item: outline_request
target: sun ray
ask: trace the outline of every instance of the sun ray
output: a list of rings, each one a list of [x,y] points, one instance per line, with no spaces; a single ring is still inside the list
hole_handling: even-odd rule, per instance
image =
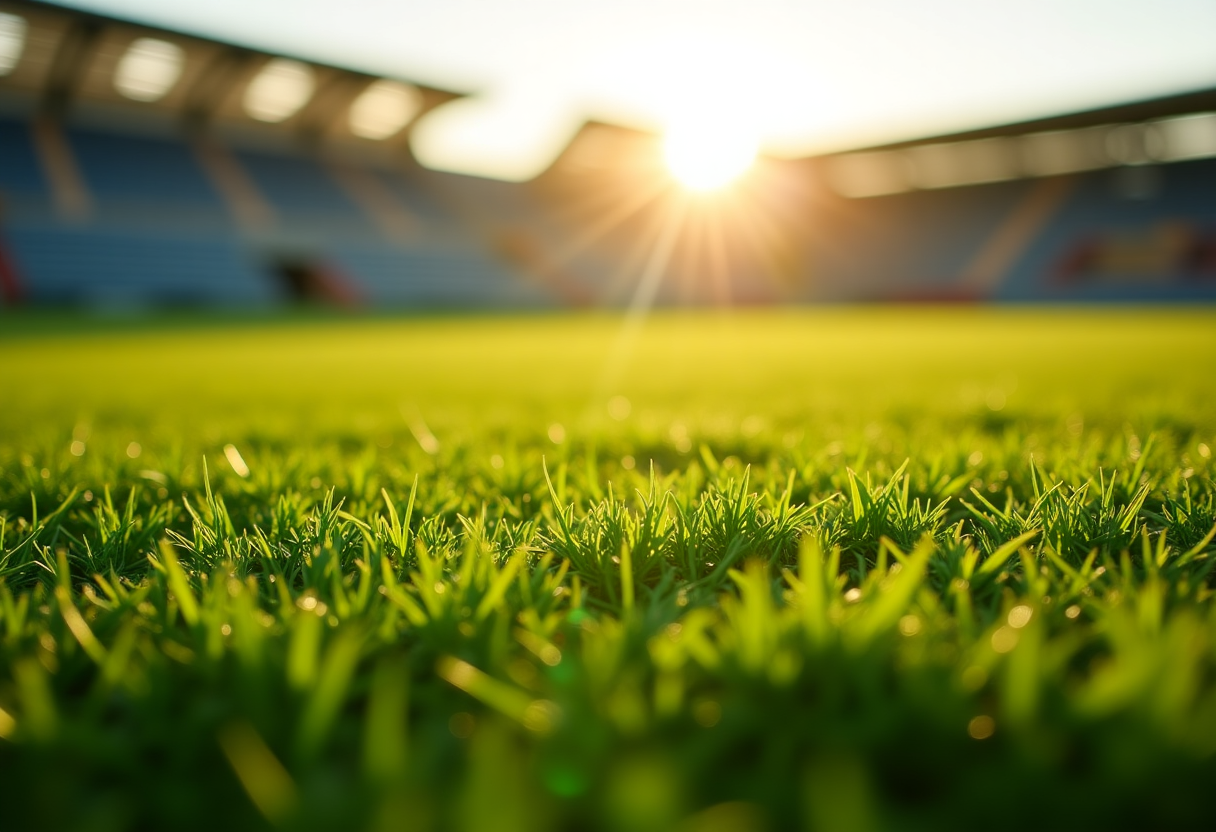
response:
[[[644,268],[643,263],[647,261],[650,254],[666,229],[672,202],[669,200],[658,206],[645,219],[644,227],[639,231],[607,283],[604,296],[608,303],[613,303],[619,298],[623,299],[630,296],[633,278]],[[679,194],[673,194],[672,199],[678,198]]]
[[[631,353],[639,331],[655,301],[674,249],[687,218],[687,200],[677,199],[663,218],[663,223],[638,280],[630,302],[625,311],[621,326],[605,358],[593,402],[601,401],[609,395],[618,382]]]
[[[616,207],[583,230],[579,235],[559,249],[553,257],[556,262],[564,264],[568,263],[595,242],[658,199],[669,186],[662,182],[654,182],[650,187],[634,192],[632,198]]]
[[[707,262],[712,287],[716,294],[715,300],[721,306],[730,306],[732,295],[730,281],[729,259],[727,253],[721,214],[715,212],[707,218],[712,225],[706,238],[708,251]]]

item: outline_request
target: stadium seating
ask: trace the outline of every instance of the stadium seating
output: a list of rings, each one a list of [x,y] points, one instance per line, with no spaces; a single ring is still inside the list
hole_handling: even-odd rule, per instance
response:
[[[570,246],[586,229],[555,192],[469,177],[346,160],[339,166],[297,147],[222,147],[269,215],[258,225],[241,219],[190,141],[170,135],[148,136],[120,128],[68,127],[62,132],[86,198],[84,208],[64,213],[36,144],[46,138],[28,120],[0,119],[0,245],[21,287],[18,296],[35,303],[269,305],[299,299],[390,307],[469,308],[534,308],[557,304],[630,303],[646,256],[635,256],[649,221],[633,220],[587,252]],[[1043,222],[983,280],[973,281],[975,265],[1045,180],[1030,179],[853,199],[826,198],[795,229],[786,275],[773,279],[771,260],[748,255],[746,245],[731,248],[729,300],[744,303],[776,300],[1187,300],[1216,297],[1216,159],[1076,173]],[[659,304],[714,302],[715,287],[695,258],[675,268],[654,289]]]
[[[337,245],[332,256],[341,274],[351,280],[360,296],[386,305],[434,308],[539,307],[551,305],[551,300],[545,291],[523,280],[499,263],[474,249],[406,248],[389,244],[369,245],[347,245]]]
[[[369,169],[369,174],[377,180],[410,215],[420,221],[424,228],[431,230],[451,229],[457,221],[451,207],[446,207],[414,177],[410,177],[400,171],[377,169]]]
[[[530,307],[550,305],[549,295],[492,256],[475,229],[405,172],[367,167],[364,171],[411,222],[408,235],[395,234],[377,224],[321,159],[298,152],[235,149],[230,154],[271,212],[267,226],[249,229],[236,220],[188,141],[77,127],[63,131],[87,198],[87,207],[71,216],[56,214],[29,122],[0,121],[0,240],[20,284],[20,296],[29,302],[119,306],[194,304],[237,306],[282,303],[294,297],[325,300],[337,298],[382,306],[441,307]],[[287,273],[302,269],[324,281],[342,284],[300,294],[300,282]]]
[[[192,216],[203,210],[222,216],[224,207],[219,195],[202,170],[187,144],[179,140],[145,138],[97,131],[70,130],[68,137],[88,189],[94,198],[109,209],[127,207],[150,207],[159,212],[189,212]]]
[[[35,302],[122,306],[193,304],[238,306],[275,303],[284,297],[272,281],[254,267],[244,249],[235,238],[173,234],[103,228],[14,224],[6,227],[6,238],[27,298]]]
[[[370,220],[316,160],[301,156],[239,151],[234,154],[259,191],[266,199],[276,214],[289,224],[325,229],[330,233],[340,230],[357,233],[370,225]]]
[[[32,139],[30,125],[25,122],[4,119],[0,119],[0,197],[10,202],[26,201],[32,197],[46,199],[47,187]]]
[[[810,259],[815,278],[814,289],[817,297],[829,299],[968,299],[967,291],[959,287],[960,279],[985,239],[990,236],[1030,186],[1025,182],[1007,182],[966,188],[911,192],[846,203],[835,211],[824,211],[812,226]]]
[[[1195,245],[1216,234],[1216,160],[1201,160],[1142,168],[1128,168],[1094,172],[1078,178],[1075,189],[1048,226],[1026,250],[996,296],[1004,300],[1058,299],[1071,300],[1200,299],[1216,296],[1216,270],[1201,263],[1187,263],[1185,253],[1171,259],[1166,251],[1154,258],[1154,238],[1170,227],[1195,238]],[[1082,248],[1106,244],[1131,249],[1123,259],[1129,261],[1116,270],[1104,270],[1096,264],[1080,273],[1069,267]]]

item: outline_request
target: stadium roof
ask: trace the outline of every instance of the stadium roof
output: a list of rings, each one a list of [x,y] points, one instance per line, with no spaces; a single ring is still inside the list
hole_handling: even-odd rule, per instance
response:
[[[512,87],[510,70],[501,85],[489,80],[486,94],[465,98],[416,79],[447,74],[468,87],[494,67],[492,58],[470,59],[466,73],[438,62],[424,71],[428,49],[390,61],[380,48],[395,12],[382,12],[386,26],[362,29],[366,50],[352,51],[353,25],[366,25],[373,9],[355,0],[335,12],[331,4],[295,3],[278,27],[254,26],[255,12],[238,10],[222,21],[212,13],[227,3],[147,5],[138,0],[87,0],[77,4],[173,23],[176,28],[163,29],[32,0],[0,0],[0,88],[9,104],[22,98],[44,111],[119,107],[241,129],[257,124],[304,137],[404,149],[408,141],[426,165],[445,169],[515,178],[530,178],[560,155],[597,105],[593,100],[558,112],[539,80],[535,89]],[[942,117],[923,113],[917,130],[908,119],[916,102],[893,107],[885,126],[866,125],[858,109],[851,141],[827,115],[806,147],[820,152],[869,145],[870,152],[848,154],[828,172],[843,193],[859,195],[1041,174],[1036,165],[1054,153],[1072,160],[1045,163],[1054,172],[1207,154],[1206,123],[1159,122],[1162,118],[1216,110],[1216,93],[1192,92],[1026,120],[993,118],[995,113],[1025,114],[1026,100],[952,113],[943,124],[973,130],[927,129]],[[660,89],[676,80],[687,105],[712,113],[705,130],[760,118],[748,99],[768,100],[746,64],[728,62],[699,80],[691,77],[707,56],[674,48],[671,57],[691,60],[677,72],[640,54],[636,72],[649,73],[652,86]],[[1191,49],[1193,37],[1174,38],[1172,50],[1155,49],[1154,31],[1203,18],[1207,10],[1180,5],[1169,22],[1156,12],[1135,35],[1144,55],[1127,55],[1127,66],[1154,66],[1159,71],[1121,89],[1131,91],[1216,78],[1216,53]],[[1126,8],[1087,21],[1109,36],[1129,37]],[[448,20],[442,13],[406,5],[406,16],[422,33]],[[459,64],[468,25],[447,21],[453,28],[445,42]],[[809,89],[801,101],[786,102],[796,121],[822,104]],[[324,16],[334,37],[325,47],[310,36]],[[647,119],[625,106],[615,124],[636,127]],[[276,0],[248,6],[261,14],[286,11]],[[375,66],[419,69],[419,75],[367,72]],[[1062,100],[1058,92],[1037,98],[1040,111]],[[1074,58],[1092,58],[1083,39],[1073,43]],[[544,54],[547,23],[541,21],[534,45]],[[1111,84],[1090,87],[1087,96],[1113,95]],[[890,42],[892,62],[912,46]],[[936,136],[881,145],[874,137],[898,138]],[[404,32],[401,43],[417,47],[418,33]],[[206,37],[219,29],[230,35],[230,43]],[[1056,34],[1072,32],[1066,14]],[[960,93],[938,90],[942,103]],[[1121,124],[1155,123],[1118,132]],[[489,5],[480,8],[491,21],[496,15]],[[949,19],[949,3],[934,12]],[[1061,77],[1061,89],[1080,83]],[[509,40],[513,28],[505,25],[500,36]]]
[[[434,86],[478,92],[427,117],[413,144],[425,162],[472,172],[522,179],[544,168],[587,118],[646,129],[662,128],[674,120],[745,123],[767,152],[793,157],[988,126],[1210,87],[1216,83],[1216,6],[1208,0],[1163,0],[1153,3],[1081,0],[1024,0],[988,4],[959,0],[866,0],[845,4],[764,0],[620,0],[610,4],[561,0],[519,0],[513,2],[405,0],[389,4],[372,0],[212,0],[206,3],[168,3],[163,0],[68,0],[67,5],[121,15],[270,52],[299,55],[372,74],[425,80]]]
[[[139,123],[174,118],[196,128],[206,125],[293,135],[307,139],[404,147],[417,116],[457,96],[451,92],[307,60],[250,49],[203,38],[25,0],[0,1],[0,106],[58,116],[68,111],[105,114]]]

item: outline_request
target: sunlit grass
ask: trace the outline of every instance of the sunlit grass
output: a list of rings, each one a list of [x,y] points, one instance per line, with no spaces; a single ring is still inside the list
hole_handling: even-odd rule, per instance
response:
[[[569,829],[856,829],[1192,826],[1211,813],[1216,749],[1216,606],[1213,599],[1216,319],[1209,312],[841,310],[658,316],[629,326],[606,317],[292,321],[129,330],[69,319],[0,338],[0,774],[14,828]]]

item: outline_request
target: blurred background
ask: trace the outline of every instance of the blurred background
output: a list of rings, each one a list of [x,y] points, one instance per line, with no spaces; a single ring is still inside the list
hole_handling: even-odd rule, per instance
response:
[[[126,310],[169,307],[268,309],[300,303],[378,309],[521,309],[874,301],[1210,301],[1216,298],[1216,6],[1206,2],[902,3],[868,0],[842,8],[780,0],[699,3],[411,2],[104,0],[64,4],[3,0],[0,4],[0,305]]]

